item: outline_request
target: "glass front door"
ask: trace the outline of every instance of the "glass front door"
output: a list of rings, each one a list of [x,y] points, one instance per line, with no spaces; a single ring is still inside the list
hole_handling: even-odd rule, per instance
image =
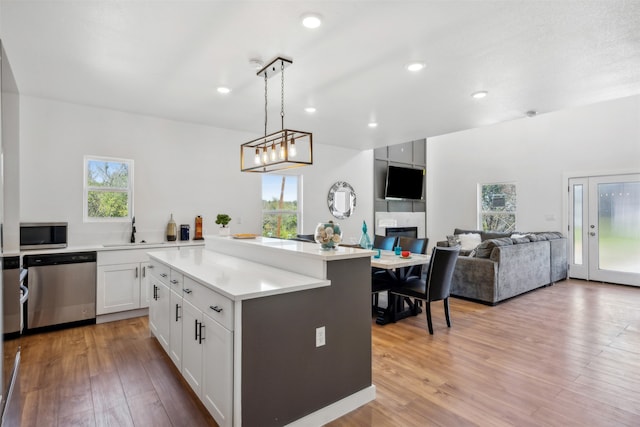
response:
[[[616,283],[640,286],[640,175],[605,176],[582,178],[573,178],[569,180],[570,202],[570,277]]]

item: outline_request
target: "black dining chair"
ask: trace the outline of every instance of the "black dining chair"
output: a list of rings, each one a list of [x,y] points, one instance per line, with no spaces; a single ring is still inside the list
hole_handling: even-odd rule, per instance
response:
[[[398,239],[397,246],[401,247],[403,251],[409,251],[416,254],[425,254],[428,246],[428,238],[417,238],[405,236],[400,236]],[[402,274],[406,281],[413,278],[421,278],[422,274],[422,265],[410,266],[407,271]]]
[[[397,285],[392,287],[389,292],[395,295],[408,298],[413,298],[421,301],[425,301],[425,308],[429,333],[433,335],[432,319],[430,305],[431,301],[436,301],[443,300],[447,326],[451,327],[448,301],[450,293],[451,282],[455,265],[459,254],[459,247],[434,247],[430,262],[427,269],[426,281],[418,278],[407,280],[401,285]]]

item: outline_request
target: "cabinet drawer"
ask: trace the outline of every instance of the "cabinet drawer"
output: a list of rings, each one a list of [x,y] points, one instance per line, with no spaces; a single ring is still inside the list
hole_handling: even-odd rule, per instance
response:
[[[229,299],[219,294],[207,287],[185,276],[184,281],[184,289],[183,291],[184,299],[188,301],[203,312],[229,330],[233,330],[233,302]]]
[[[183,281],[184,279],[183,274],[171,269],[169,275],[169,283],[171,288],[176,291],[182,294],[183,286]]]
[[[157,261],[152,259],[150,262],[149,268],[151,269],[151,273],[159,280],[165,284],[169,286],[170,284],[169,279],[170,281],[170,270],[168,266]]]

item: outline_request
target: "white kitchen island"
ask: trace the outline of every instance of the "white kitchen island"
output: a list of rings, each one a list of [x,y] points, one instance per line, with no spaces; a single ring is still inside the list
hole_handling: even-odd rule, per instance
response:
[[[336,250],[322,251],[317,244],[266,238],[242,240],[229,237],[207,236],[205,249],[184,250],[179,252],[151,252],[153,297],[150,309],[150,328],[188,382],[221,426],[241,426],[321,425],[375,399],[375,388],[371,382],[371,338],[370,251],[340,247]]]

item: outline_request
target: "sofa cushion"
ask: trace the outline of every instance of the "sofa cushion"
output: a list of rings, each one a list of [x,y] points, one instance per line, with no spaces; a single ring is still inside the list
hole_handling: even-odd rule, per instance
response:
[[[496,239],[501,238],[510,237],[512,233],[510,232],[490,231],[485,231],[481,233],[481,237],[483,241],[491,239]]]
[[[504,237],[502,238],[490,239],[483,242],[476,248],[476,252],[475,257],[480,258],[489,258],[494,248],[500,246],[505,246],[513,244],[511,237]]]
[[[472,233],[468,233],[464,234],[457,235],[460,241],[461,250],[472,250],[481,243],[481,239],[480,234]]]
[[[512,243],[515,244],[529,243],[531,242],[529,238],[525,236],[521,237],[511,237]]]

